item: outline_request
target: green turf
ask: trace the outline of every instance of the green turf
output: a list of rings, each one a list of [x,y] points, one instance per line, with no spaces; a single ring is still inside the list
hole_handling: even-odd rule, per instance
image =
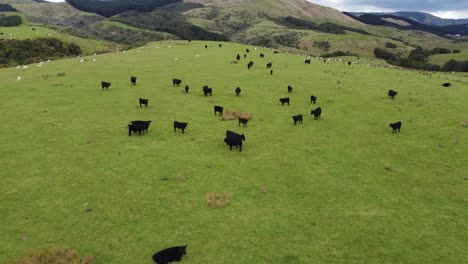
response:
[[[78,249],[81,255],[96,255],[96,263],[152,263],[151,256],[155,251],[171,246],[188,244],[187,254],[181,263],[461,263],[467,260],[466,197],[468,133],[462,122],[468,122],[468,101],[467,78],[456,74],[434,74],[427,76],[417,72],[313,60],[311,65],[303,64],[304,57],[251,48],[252,53],[238,64],[229,63],[238,52],[242,54],[246,46],[226,43],[219,49],[215,43],[193,41],[190,46],[185,42],[150,43],[140,51],[99,55],[82,63],[77,59],[53,61],[41,67],[31,66],[26,71],[13,68],[0,70],[1,125],[0,144],[0,263],[9,263],[15,258],[43,248],[62,246]],[[215,104],[231,109],[253,112],[248,128],[240,128],[235,121],[219,121],[212,111]],[[208,209],[203,199],[208,192],[232,192],[232,206],[220,209]],[[226,128],[246,135],[243,152],[230,151],[223,141]],[[130,120],[153,120],[148,134],[128,137],[125,127]],[[173,120],[189,122],[186,134],[172,132]],[[321,121],[314,121],[308,112],[319,105],[323,110]],[[393,135],[388,123],[403,121],[401,133]],[[204,97],[200,88],[206,84],[213,88],[213,97]],[[139,109],[138,97],[150,99],[149,109]],[[294,126],[291,116],[303,113],[303,125]],[[100,80],[113,82],[110,91],[100,91]],[[281,106],[277,98],[291,96],[291,106]],[[400,92],[394,101],[386,97],[389,88]],[[273,62],[274,75],[270,76],[264,65],[269,61]],[[171,78],[183,79],[182,87],[172,87]],[[138,86],[130,87],[130,75],[138,76]],[[246,70],[247,59],[255,61],[253,70]],[[234,90],[237,85],[242,88],[241,97],[235,97]],[[317,105],[311,105],[309,98],[313,94],[318,97]],[[185,83],[191,87],[189,95],[182,92]],[[450,88],[440,87],[446,80],[454,85]],[[292,94],[287,93],[287,84],[295,87]],[[57,77],[58,72],[66,72],[66,77]],[[259,52],[265,53],[267,58],[259,59]]]

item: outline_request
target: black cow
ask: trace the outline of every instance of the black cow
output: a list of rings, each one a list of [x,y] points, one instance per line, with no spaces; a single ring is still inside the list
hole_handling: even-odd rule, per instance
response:
[[[276,54],[280,53],[278,51],[274,51],[275,55]]]
[[[187,84],[185,87],[185,91],[187,94],[189,90],[189,86]]]
[[[288,84],[287,90],[288,88],[288,93],[292,93],[293,87],[289,85]]]
[[[260,53],[260,57],[263,58],[264,58],[264,54],[262,53]]]
[[[224,140],[225,143],[230,146],[230,150],[232,150],[232,146],[236,146],[236,148],[239,147],[239,150],[241,153],[242,149],[242,141],[245,141],[245,135],[243,134],[241,135],[229,130],[227,130],[226,133],[226,137]]]
[[[215,116],[218,111],[219,115],[222,115],[223,113],[223,107],[221,106],[215,105],[214,108],[214,112]]]
[[[240,54],[236,54],[238,55],[236,57],[237,61],[239,61],[241,57],[240,58]]]
[[[211,97],[212,95],[212,88],[209,88],[206,84],[203,88],[204,95],[207,96],[209,94]]]
[[[182,82],[183,81],[179,79],[175,79],[174,77],[173,82],[173,86],[177,86],[175,85],[179,86]]]
[[[323,62],[326,63],[326,59],[324,59]]]
[[[322,110],[321,111],[321,107],[319,107],[313,110],[311,110],[311,115],[314,115],[314,120],[316,120],[320,118]]]
[[[132,86],[136,86],[137,77],[131,76],[130,81],[131,79],[131,84]]]
[[[241,92],[241,88],[240,87],[236,87],[235,92],[238,97],[240,93]]]
[[[205,48],[208,48],[208,45],[205,45]]]
[[[246,53],[249,53],[251,51],[248,49],[246,49]]]
[[[281,105],[284,105],[284,103],[287,103],[289,106],[290,100],[289,96],[288,98],[280,98],[279,100],[281,103]]]
[[[248,57],[247,56],[247,54],[244,54],[244,58]]]
[[[126,128],[128,127],[129,131],[129,135],[130,137],[132,132],[136,133],[137,131],[141,136],[141,132],[148,132],[148,129],[150,125],[151,121],[142,121],[139,120],[135,121],[130,121]]]
[[[220,49],[222,46],[222,44],[219,44]]]
[[[244,127],[247,127],[248,119],[246,119],[239,117],[238,119],[239,127],[241,123],[242,123]]]
[[[441,86],[445,87],[449,87],[453,85],[452,84],[448,82],[446,83],[445,83]]]
[[[398,93],[399,92],[390,89],[388,92],[388,97],[390,97],[391,99],[395,99],[394,98]]]
[[[303,122],[303,116],[301,113],[300,115],[292,116],[294,123],[295,126],[296,124],[297,123],[302,124]]]
[[[266,67],[269,69],[273,68],[272,67],[272,63],[270,62],[266,64]]]
[[[149,99],[145,99],[139,98],[139,104],[141,108],[142,104],[146,106],[144,107],[148,107],[148,103]]]
[[[182,122],[174,121],[174,132],[176,132],[176,129],[181,129],[182,131],[183,134],[184,132],[184,131],[188,124],[187,122]]]
[[[311,62],[311,60],[309,59],[307,59],[305,60],[304,61],[305,64],[310,64]]]
[[[108,90],[111,85],[111,83],[103,81],[101,81],[101,86],[103,90],[106,89]]]
[[[186,249],[187,245],[183,246],[180,246],[168,248],[158,252],[152,256],[152,258],[156,264],[167,264],[171,263],[175,261],[181,261],[182,257],[186,254]]]
[[[273,73],[273,70],[270,70],[270,75],[274,74]]]
[[[348,62],[349,67],[352,63],[353,62]]]
[[[399,121],[395,123],[390,123],[389,128],[390,126],[393,130],[392,131],[392,133],[397,133],[397,131],[400,132],[400,129],[402,125],[401,121]]]
[[[247,65],[248,69],[249,69],[253,66],[254,62],[250,61]]]
[[[314,104],[316,103],[317,97],[313,95],[310,97],[311,102]]]

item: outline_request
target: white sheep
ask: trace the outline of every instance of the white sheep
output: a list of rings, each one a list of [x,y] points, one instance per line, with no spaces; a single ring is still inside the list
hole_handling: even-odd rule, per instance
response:
[[[81,58],[80,63],[84,62],[83,58],[82,60]]]
[[[22,81],[22,77],[18,76],[20,77],[17,77],[16,81]]]
[[[97,61],[95,60],[97,59],[93,58],[93,62]]]
[[[20,69],[22,67],[18,65],[16,68],[16,69]]]
[[[28,69],[28,66],[26,65],[22,67],[24,68],[22,69]]]

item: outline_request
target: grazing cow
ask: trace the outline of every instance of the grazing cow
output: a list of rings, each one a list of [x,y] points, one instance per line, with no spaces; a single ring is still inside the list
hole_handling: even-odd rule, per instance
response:
[[[240,87],[236,87],[235,92],[238,97],[240,93],[241,92],[241,88]]]
[[[262,53],[260,53],[260,57],[263,58],[264,58],[264,54]]]
[[[155,263],[160,264],[167,264],[171,263],[175,261],[181,261],[182,257],[186,254],[186,249],[187,245],[183,246],[180,246],[168,248],[156,253],[152,257]]]
[[[239,61],[241,57],[240,58],[240,54],[236,54],[238,55],[236,57],[237,61]]]
[[[248,119],[246,119],[239,117],[238,119],[239,127],[241,123],[242,123],[244,127],[247,127]]]
[[[326,59],[324,59],[323,62],[326,63]]]
[[[395,123],[390,123],[389,128],[390,126],[393,130],[392,131],[392,133],[397,133],[397,131],[400,132],[400,129],[402,125],[401,121],[399,121]]]
[[[311,62],[311,60],[309,59],[307,59],[305,60],[304,61],[305,64],[310,64]]]
[[[293,87],[289,85],[288,84],[287,90],[288,88],[288,93],[292,93]]]
[[[17,77],[16,81],[22,81],[22,77],[20,76],[21,77]]]
[[[246,53],[249,53],[251,51],[248,49],[246,49]]]
[[[185,91],[187,94],[189,90],[189,86],[187,84],[185,87]]]
[[[303,122],[303,116],[301,113],[300,115],[292,116],[294,123],[295,126],[296,124],[297,123],[302,124]]]
[[[221,117],[222,113],[223,115],[223,107],[221,106],[215,105],[214,108],[214,113],[216,116],[217,111]]]
[[[208,48],[208,45],[205,45],[205,48]]]
[[[311,110],[311,115],[314,115],[314,120],[316,120],[320,118],[322,110],[321,111],[321,107],[319,107],[313,110]]]
[[[266,67],[269,69],[273,68],[272,67],[272,63],[270,62],[266,64]]]
[[[348,62],[349,67],[352,63],[353,62]]]
[[[273,73],[273,70],[270,70],[270,75],[274,74]]]
[[[222,46],[222,44],[219,44],[220,49]]]
[[[275,55],[276,54],[280,53],[278,51],[274,51]]]
[[[174,121],[174,132],[176,132],[176,129],[181,129],[182,131],[183,134],[184,132],[184,131],[188,124],[187,122],[182,122]]]
[[[279,100],[281,103],[281,105],[284,105],[284,103],[287,103],[289,107],[290,102],[290,98],[289,97],[287,98],[280,98]]]
[[[129,130],[129,137],[133,131],[136,135],[136,132],[138,132],[140,136],[141,134],[141,132],[148,132],[148,129],[150,125],[151,121],[144,121],[138,120],[136,121],[131,121],[127,126]]]
[[[103,81],[101,81],[101,86],[103,90],[106,89],[108,90],[111,85],[111,83]]]
[[[248,57],[247,56],[247,54],[244,54],[244,58]]]
[[[247,65],[248,69],[249,69],[253,66],[254,62],[250,61]]]
[[[139,104],[141,108],[142,104],[146,106],[144,107],[148,107],[148,103],[149,99],[145,99],[139,98]]]
[[[174,77],[173,82],[173,86],[177,86],[175,85],[179,86],[182,82],[183,81],[179,79],[175,79]]]
[[[227,130],[226,133],[226,137],[224,140],[225,143],[230,146],[230,150],[232,150],[232,146],[236,146],[236,148],[239,147],[239,150],[241,153],[242,149],[242,141],[245,141],[245,135],[243,134],[241,135],[229,130]]]
[[[449,87],[453,85],[452,84],[448,82],[446,83],[445,83],[441,86],[445,87]]]
[[[212,88],[209,88],[206,84],[203,88],[204,95],[207,96],[209,94],[211,97],[212,95]]]
[[[310,97],[312,103],[315,104],[316,103],[317,97],[313,95]]]
[[[397,94],[399,92],[390,89],[388,92],[388,97],[390,97],[391,99],[395,99],[394,98]]]
[[[136,86],[136,83],[137,77],[131,76],[131,84],[132,86]]]

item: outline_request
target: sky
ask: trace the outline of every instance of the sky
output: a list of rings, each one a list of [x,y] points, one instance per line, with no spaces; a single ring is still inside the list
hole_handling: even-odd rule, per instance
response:
[[[468,0],[307,0],[313,3],[331,7],[343,11],[381,12],[404,11],[416,11],[427,12],[442,18],[468,18]],[[65,0],[46,0],[52,2],[62,2]]]
[[[468,18],[468,0],[307,0],[310,2],[326,6],[332,7],[341,11],[350,11],[354,12],[358,11],[369,12],[381,12],[404,11],[418,11],[430,13],[439,17],[446,18]]]

